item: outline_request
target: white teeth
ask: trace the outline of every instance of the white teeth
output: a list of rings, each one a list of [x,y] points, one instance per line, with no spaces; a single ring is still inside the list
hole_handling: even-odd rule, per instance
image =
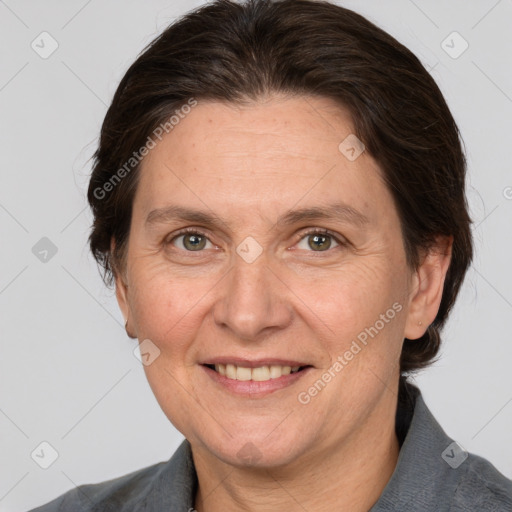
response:
[[[236,371],[236,366],[231,364],[227,364],[226,367],[226,375],[228,378],[235,379],[236,381],[237,369]]]
[[[251,380],[252,374],[251,368],[249,368],[237,366],[236,373],[236,380],[246,381]]]
[[[291,373],[291,366],[283,366],[281,371],[283,375],[287,375]]]
[[[273,378],[277,378],[281,376],[282,375],[281,366],[271,365],[270,368],[270,377]]]
[[[264,367],[253,368],[252,371],[252,380],[257,381],[265,381],[270,379],[270,371],[268,366],[262,366]]]
[[[218,373],[231,379],[236,380],[247,381],[251,380],[256,381],[266,381],[272,379],[278,378],[284,375],[297,372],[300,367],[298,366],[284,366],[276,365],[264,366],[253,368],[238,366],[231,364],[216,364],[215,369]]]

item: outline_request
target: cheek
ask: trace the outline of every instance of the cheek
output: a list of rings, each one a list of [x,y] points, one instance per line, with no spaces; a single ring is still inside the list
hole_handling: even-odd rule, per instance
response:
[[[348,265],[335,273],[328,279],[318,281],[314,287],[308,286],[296,291],[298,296],[309,297],[305,302],[312,308],[308,315],[308,322],[317,326],[317,334],[323,331],[325,347],[333,359],[349,349],[353,341],[359,340],[361,346],[372,350],[365,350],[366,355],[359,362],[377,359],[385,354],[395,356],[400,347],[405,316],[406,278],[402,272],[397,270],[400,266],[392,268],[385,260],[373,261],[369,260],[364,264],[360,263]]]
[[[289,297],[302,320],[316,331],[316,335],[324,339],[350,340],[365,328],[372,325],[397,301],[403,304],[405,284],[404,269],[400,255],[377,253],[365,256],[357,256],[335,269],[316,269],[311,274],[309,270],[301,275],[283,269],[283,278],[293,292]],[[190,344],[208,312],[214,305],[208,296],[210,291],[219,297],[223,295],[218,287],[225,285],[220,276],[206,273],[192,278],[189,271],[184,275],[170,270],[168,265],[151,257],[138,256],[131,269],[133,286],[130,295],[131,308],[139,339],[149,338],[170,356],[184,350]],[[276,283],[276,291],[281,287]]]
[[[315,303],[319,305],[326,318],[358,324],[363,320],[372,318],[381,313],[381,309],[390,307],[398,295],[397,278],[390,272],[389,265],[377,258],[368,258],[367,261],[356,261],[344,266],[313,287],[310,286],[309,291],[314,293]]]
[[[133,288],[130,298],[136,320],[142,328],[149,327],[154,328],[160,326],[167,329],[180,318],[187,314],[197,302],[207,283],[205,279],[199,279],[203,283],[198,286],[198,279],[183,278],[179,273],[171,272],[170,267],[162,258],[151,255],[147,257],[138,257],[131,269]]]
[[[135,303],[135,322],[138,336],[140,341],[149,339],[157,348],[158,357],[151,364],[144,367],[148,380],[156,395],[170,389],[174,389],[173,378],[178,378],[186,366],[185,355],[194,335],[194,316],[191,312],[187,301],[182,299],[178,289],[162,282],[160,286],[149,286],[139,289]]]
[[[190,349],[196,336],[201,320],[198,315],[202,314],[200,299],[209,287],[199,287],[188,280],[174,276],[169,276],[165,269],[150,265],[133,274],[137,285],[134,289],[131,298],[132,309],[139,340],[149,339],[156,348],[158,356],[151,363],[143,367],[146,377],[156,399],[163,411],[176,428],[182,432],[187,432],[188,419],[192,409],[200,404],[199,395],[193,387],[192,371],[194,363],[191,359]],[[200,415],[202,410],[196,410],[196,414]]]

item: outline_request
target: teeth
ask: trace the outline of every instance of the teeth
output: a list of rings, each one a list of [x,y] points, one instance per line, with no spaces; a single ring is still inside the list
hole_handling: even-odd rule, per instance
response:
[[[268,366],[262,366],[264,367],[253,368],[252,371],[252,380],[257,381],[265,381],[270,379],[270,371]]]
[[[238,366],[231,364],[215,364],[215,370],[222,375],[234,380],[249,381],[247,380],[260,381],[266,381],[272,379],[278,378],[284,375],[297,372],[300,367],[296,366],[292,367],[288,366],[272,365],[253,368]]]
[[[270,368],[270,378],[277,378],[281,376],[282,374],[282,367],[280,366],[271,365]]]
[[[231,379],[235,379],[236,380],[237,371],[235,365],[229,364],[227,364],[226,367],[226,376]],[[217,366],[219,365],[215,365],[216,370],[217,368]]]
[[[246,381],[251,380],[252,376],[252,372],[250,368],[242,367],[237,366],[236,371],[236,380]]]

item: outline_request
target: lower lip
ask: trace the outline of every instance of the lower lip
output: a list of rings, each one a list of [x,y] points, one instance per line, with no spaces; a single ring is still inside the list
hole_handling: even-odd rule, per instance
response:
[[[231,379],[206,366],[201,365],[201,367],[211,379],[229,391],[237,395],[255,397],[261,397],[294,384],[313,368],[308,367],[300,371],[265,381],[255,381],[251,380],[245,381]]]

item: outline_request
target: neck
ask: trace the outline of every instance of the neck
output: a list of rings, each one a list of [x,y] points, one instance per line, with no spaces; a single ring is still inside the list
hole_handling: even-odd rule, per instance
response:
[[[376,503],[394,471],[399,453],[399,444],[395,432],[395,422],[396,396],[389,392],[387,398],[357,430],[350,438],[329,445],[328,449],[315,453],[284,467],[260,468],[239,468],[226,464],[208,452],[193,449],[194,462],[199,482],[195,505],[196,512],[218,512],[228,510],[256,511],[261,512],[280,510],[348,510],[352,512],[366,512]]]

